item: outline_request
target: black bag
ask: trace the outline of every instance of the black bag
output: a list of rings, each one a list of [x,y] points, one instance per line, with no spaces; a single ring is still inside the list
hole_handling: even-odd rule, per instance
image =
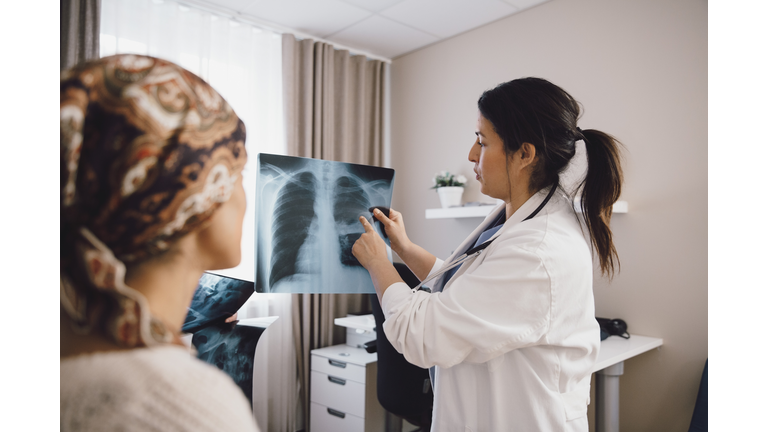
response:
[[[628,327],[625,321],[621,319],[614,319],[600,318],[596,318],[596,319],[600,327],[601,341],[606,339],[610,336],[619,336],[626,339],[630,338],[628,331]]]

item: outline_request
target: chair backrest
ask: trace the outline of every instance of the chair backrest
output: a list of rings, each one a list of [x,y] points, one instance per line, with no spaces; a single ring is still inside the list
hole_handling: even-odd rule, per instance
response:
[[[706,360],[701,379],[696,401],[689,430],[689,432],[706,432],[708,429],[708,360]]]
[[[383,329],[384,316],[377,295],[373,294],[370,299],[377,330],[377,394],[379,401],[383,408],[417,426],[429,428],[431,422],[433,395],[429,380],[429,371],[407,362],[403,355],[397,352],[385,336]],[[415,287],[421,281],[403,264],[395,263],[395,267],[403,280],[411,287]]]

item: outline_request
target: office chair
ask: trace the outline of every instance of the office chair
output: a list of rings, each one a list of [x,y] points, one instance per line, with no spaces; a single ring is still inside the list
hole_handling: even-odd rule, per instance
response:
[[[704,367],[696,400],[691,422],[690,425],[689,432],[706,432],[708,429],[708,360],[707,360]]]
[[[429,431],[431,426],[433,395],[429,379],[428,369],[424,369],[409,363],[402,354],[398,353],[388,340],[383,330],[384,317],[377,295],[373,294],[369,297],[376,325],[377,379],[377,395],[380,403],[385,410],[404,419],[410,423],[419,427],[418,431]],[[394,263],[395,267],[403,280],[411,287],[415,287],[420,281],[404,264]]]

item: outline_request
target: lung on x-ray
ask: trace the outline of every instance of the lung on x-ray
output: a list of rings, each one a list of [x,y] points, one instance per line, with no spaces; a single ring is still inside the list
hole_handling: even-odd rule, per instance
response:
[[[254,293],[254,283],[206,272],[200,278],[181,331],[188,333],[193,333],[213,323],[225,320],[236,313]]]
[[[373,222],[372,207],[390,207],[394,180],[394,169],[305,158],[265,154],[259,154],[256,196],[256,291],[279,293],[375,293],[370,276],[353,255],[350,249],[365,230],[358,220],[361,215]],[[374,223],[374,227],[385,240],[390,258],[389,242],[383,234],[380,224]]]

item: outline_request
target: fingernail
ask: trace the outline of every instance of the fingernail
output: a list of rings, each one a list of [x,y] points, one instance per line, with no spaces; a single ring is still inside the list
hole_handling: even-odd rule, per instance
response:
[[[378,214],[382,212],[378,209],[375,209],[374,212],[374,214]]]

